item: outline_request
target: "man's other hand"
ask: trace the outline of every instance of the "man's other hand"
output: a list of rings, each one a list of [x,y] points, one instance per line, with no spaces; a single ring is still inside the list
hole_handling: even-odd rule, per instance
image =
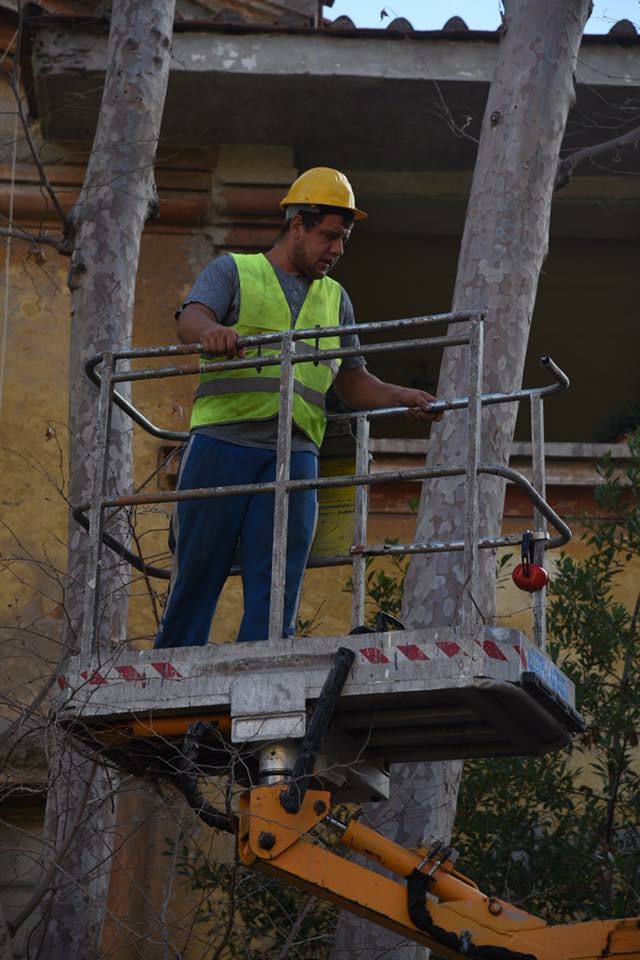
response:
[[[434,411],[430,409],[432,404],[436,401],[436,397],[425,391],[417,389],[399,387],[397,394],[397,402],[399,406],[404,406],[408,407],[407,416],[419,420],[438,421],[442,420],[443,415],[443,411]]]
[[[414,419],[432,421],[442,420],[443,412],[430,409],[436,398],[428,392],[381,381],[362,366],[346,368],[343,364],[334,382],[336,393],[343,402],[354,409],[377,409],[387,407],[408,407],[407,415]]]

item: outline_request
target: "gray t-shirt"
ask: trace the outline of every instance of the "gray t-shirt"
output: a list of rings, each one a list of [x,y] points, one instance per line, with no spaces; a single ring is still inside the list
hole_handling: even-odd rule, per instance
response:
[[[183,304],[183,309],[188,303],[198,302],[214,311],[219,322],[227,326],[232,326],[238,322],[240,306],[240,286],[236,263],[229,254],[225,254],[208,264],[199,274],[192,289]],[[195,431],[238,445],[275,449],[277,440],[277,416],[264,420],[246,421],[197,427]],[[291,326],[294,327],[312,280],[304,276],[288,273],[274,266],[275,272],[291,311]],[[355,321],[353,306],[345,290],[341,288],[339,322],[341,326],[353,325]],[[292,434],[292,450],[317,452],[317,447],[294,423]],[[342,358],[343,366],[352,368],[365,366],[365,362],[362,356]],[[343,347],[360,346],[357,335],[350,334],[344,336],[341,343]]]

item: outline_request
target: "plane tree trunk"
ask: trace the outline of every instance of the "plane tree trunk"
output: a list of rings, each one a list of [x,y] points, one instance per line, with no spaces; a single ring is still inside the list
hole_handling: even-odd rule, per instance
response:
[[[483,392],[510,391],[520,388],[539,274],[547,252],[551,204],[563,133],[574,94],[573,74],[582,34],[591,9],[590,0],[571,0],[562,4],[505,0],[505,23],[486,107],[459,258],[452,310],[486,309]],[[457,760],[443,763],[397,765],[392,771],[392,802],[368,812],[386,834],[401,843],[418,844],[421,839],[448,838],[452,829],[462,765]],[[409,566],[404,593],[404,622],[413,628],[460,624],[463,581],[461,554],[414,555]],[[463,538],[464,485],[456,479],[425,483],[420,501],[416,539],[421,541]],[[342,915],[331,957],[336,960],[349,956],[382,956],[390,949],[395,960],[418,960],[426,955],[424,948]],[[481,462],[507,464],[517,411],[514,405],[483,408]],[[464,464],[466,456],[466,420],[464,413],[449,413],[432,429],[427,464]],[[464,396],[469,389],[465,347],[445,350],[436,394],[440,397]],[[504,499],[504,480],[481,478],[481,535],[496,536],[500,532]],[[495,617],[495,569],[492,551],[481,551],[479,594],[473,598],[486,623]]]
[[[131,339],[135,285],[142,231],[146,220],[157,212],[154,164],[169,72],[175,0],[113,0],[111,15],[107,71],[96,133],[80,197],[69,218],[66,234],[70,263],[71,316],[69,414],[70,436],[70,500],[75,506],[90,496],[97,390],[84,375],[85,360],[100,352],[128,348]],[[51,960],[66,960],[70,957],[97,958],[110,872],[110,840],[113,829],[117,777],[74,750],[71,743],[58,736],[54,746],[45,827],[48,855],[43,876],[48,881],[29,954]],[[102,574],[98,645],[105,652],[125,640],[127,620],[127,569],[110,557]],[[63,643],[68,654],[77,653],[81,627],[87,536],[71,519],[65,608],[68,621]],[[124,492],[131,484],[131,428],[116,409],[112,429],[109,482],[113,491]]]

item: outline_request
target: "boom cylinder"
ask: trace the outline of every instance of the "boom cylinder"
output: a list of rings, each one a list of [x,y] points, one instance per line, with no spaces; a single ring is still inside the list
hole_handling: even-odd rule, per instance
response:
[[[398,876],[405,877],[422,864],[427,868],[422,872],[429,874],[429,865],[437,864],[437,857],[426,858],[418,852],[406,849],[357,821],[352,820],[340,838],[340,843],[375,861]],[[461,874],[452,874],[447,867],[437,865],[431,877],[430,892],[442,902],[461,901],[477,901],[488,902],[488,897],[478,889],[476,885]]]

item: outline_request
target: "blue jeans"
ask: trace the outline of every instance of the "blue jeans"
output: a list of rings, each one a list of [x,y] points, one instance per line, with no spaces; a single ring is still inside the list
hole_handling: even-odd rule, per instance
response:
[[[230,570],[238,541],[244,594],[244,614],[237,637],[237,641],[264,641],[268,636],[274,505],[274,494],[254,494],[179,502],[173,514],[174,564],[169,595],[154,646],[160,648],[206,644],[217,602]],[[180,490],[247,483],[269,482],[275,479],[276,453],[270,450],[233,444],[195,433],[190,439],[183,457],[178,484]],[[289,511],[283,637],[294,635],[301,585],[315,530],[317,511],[316,490],[295,492],[289,496]],[[315,478],[317,474],[317,456],[309,452],[294,452],[291,457],[291,479]]]

